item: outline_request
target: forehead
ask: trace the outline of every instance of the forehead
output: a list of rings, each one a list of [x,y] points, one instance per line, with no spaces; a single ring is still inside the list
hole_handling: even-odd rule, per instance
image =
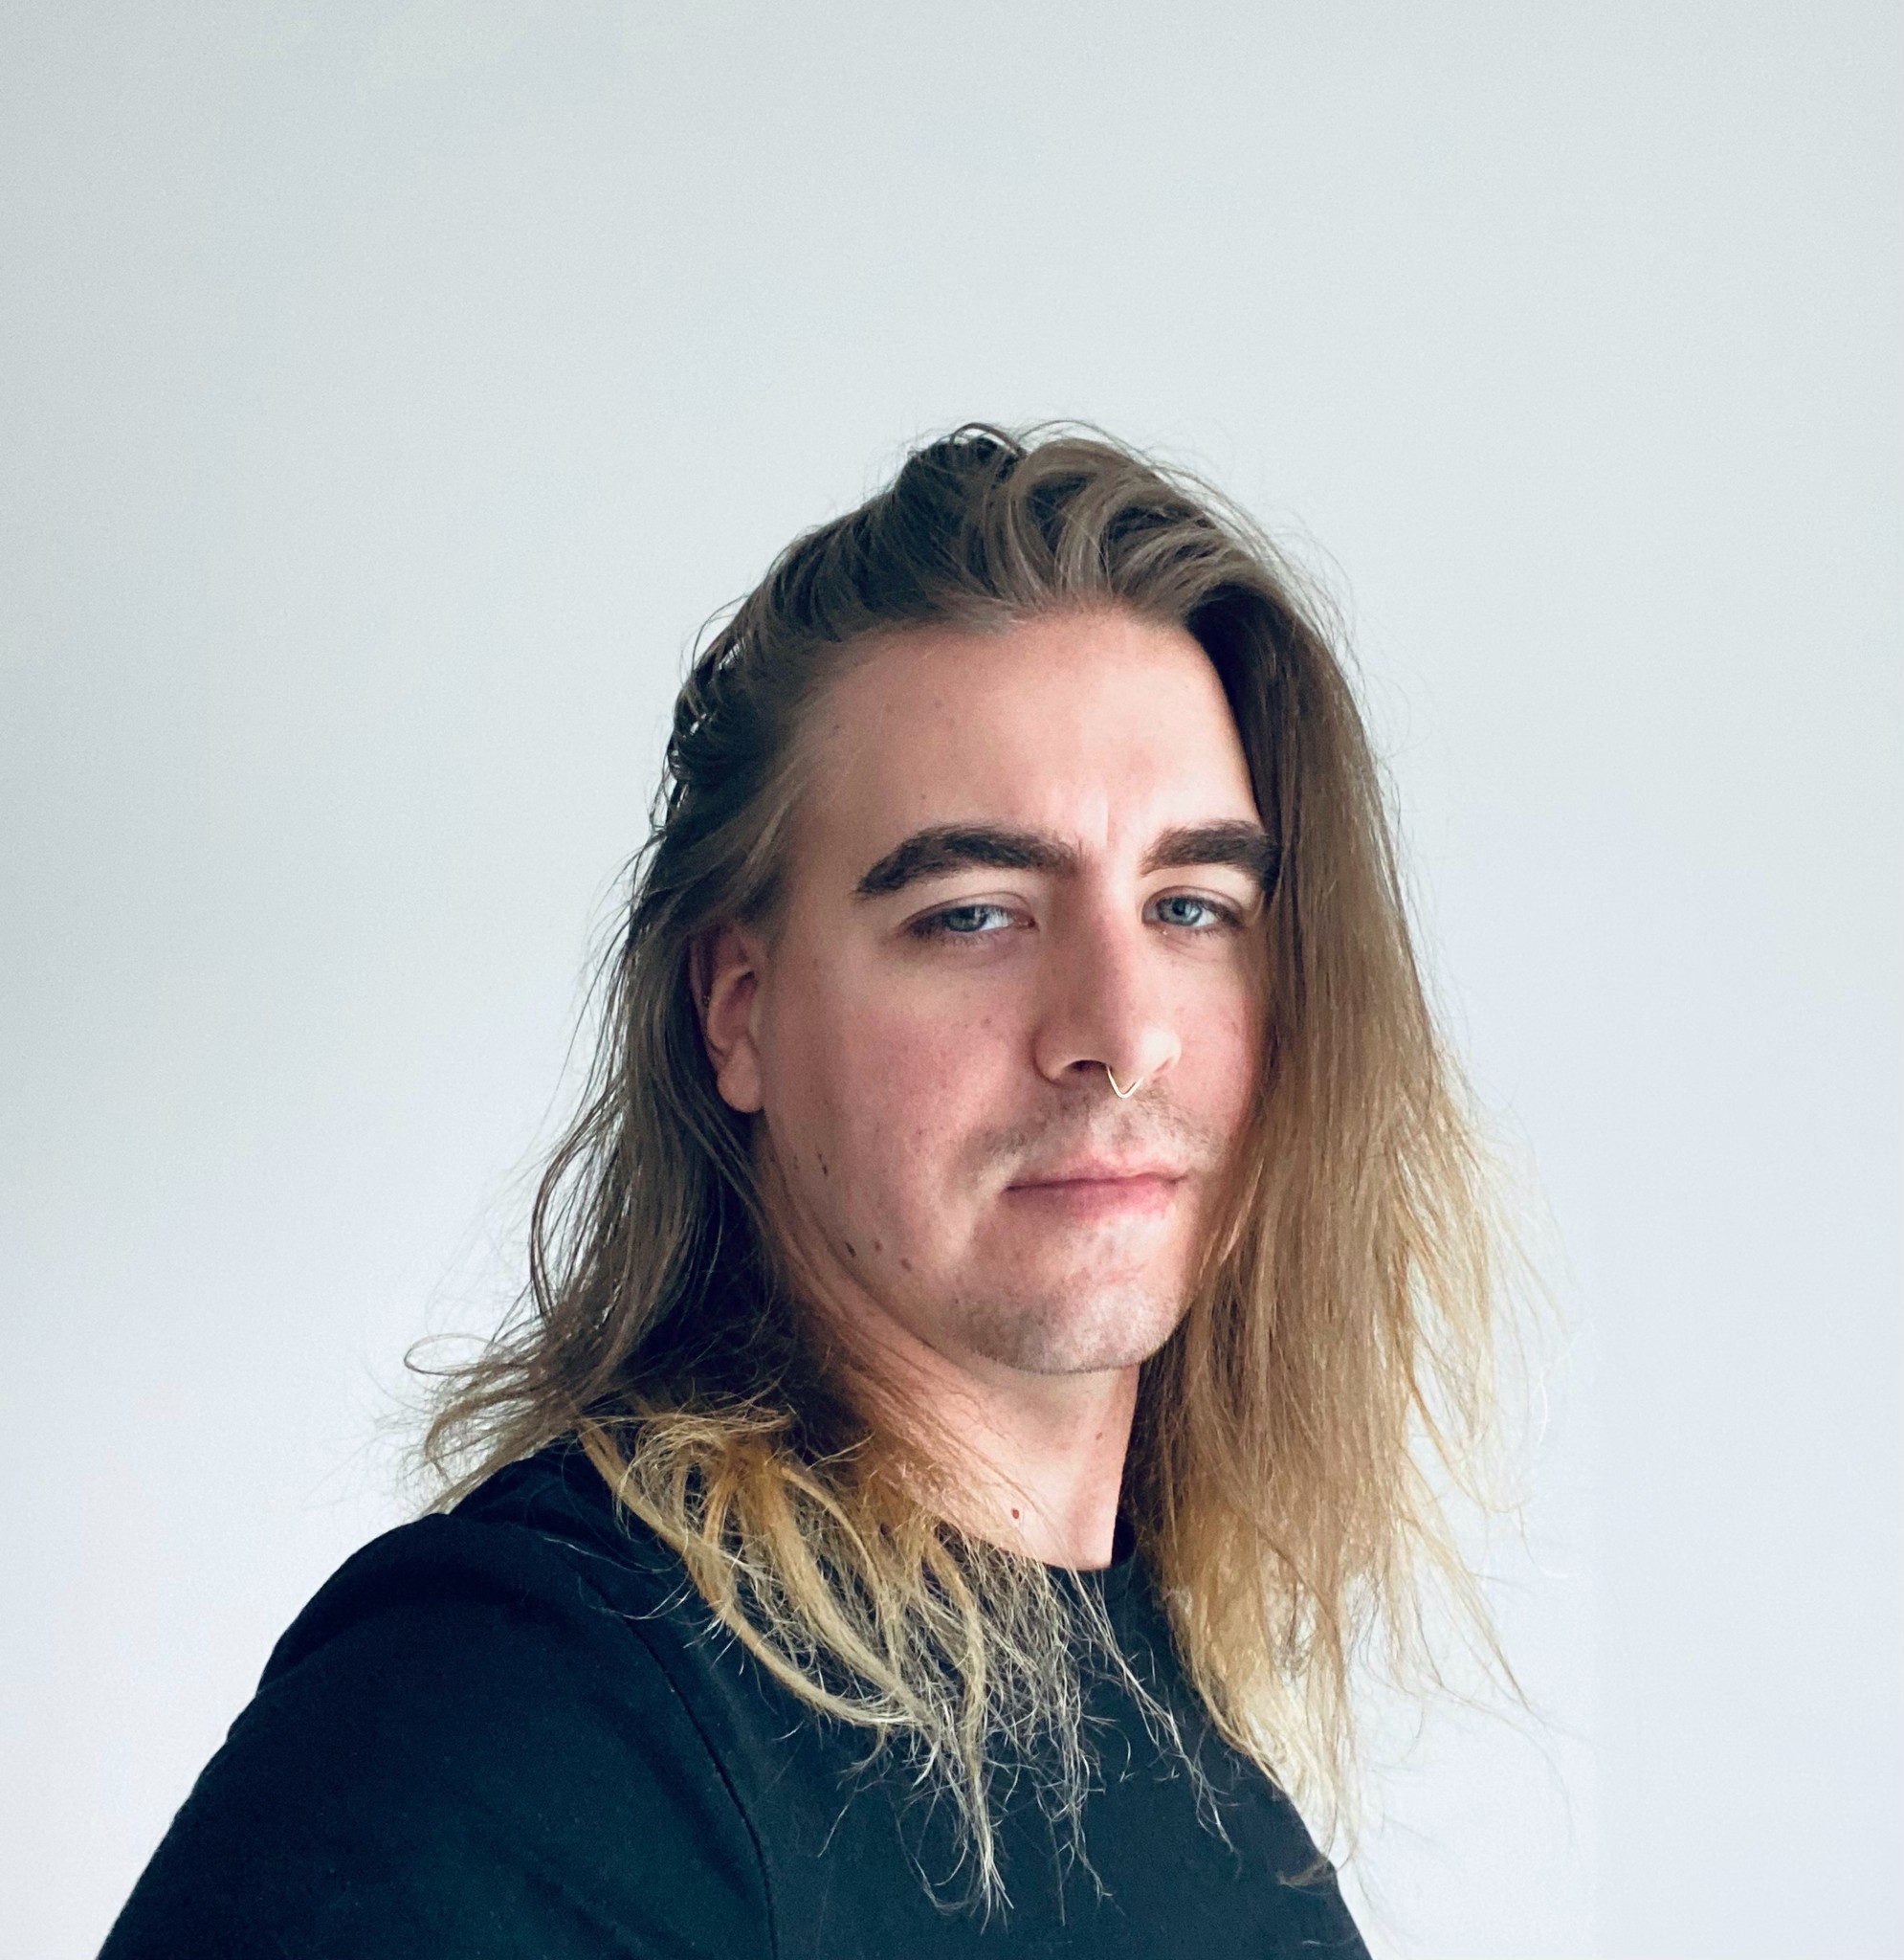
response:
[[[1256,816],[1247,763],[1221,684],[1205,651],[1184,629],[1115,611],[1055,613],[987,631],[920,627],[880,637],[839,678],[819,705],[810,731],[814,766],[804,840],[807,854],[875,857],[916,828],[968,819],[1051,832],[1091,854],[1139,853],[1160,830],[1194,822]]]

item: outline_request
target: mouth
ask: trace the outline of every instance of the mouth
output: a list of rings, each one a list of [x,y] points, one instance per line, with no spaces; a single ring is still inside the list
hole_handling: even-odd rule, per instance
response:
[[[1184,1173],[1173,1167],[1148,1166],[1122,1167],[1098,1163],[1085,1163],[1021,1178],[1005,1189],[1004,1197],[1016,1205],[1060,1218],[1088,1220],[1158,1214],[1169,1209]]]

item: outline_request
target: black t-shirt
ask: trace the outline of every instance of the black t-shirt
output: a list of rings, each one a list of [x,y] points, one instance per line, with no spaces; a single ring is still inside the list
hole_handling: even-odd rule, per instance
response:
[[[1176,1665],[1166,1626],[1134,1557],[1076,1582],[1101,1586],[1122,1653],[1178,1715],[1223,1825],[1212,1830],[1184,1761],[1157,1743],[1109,1670],[1087,1671],[1086,1710],[1098,1771],[1083,1817],[1087,1867],[1067,1855],[1026,1778],[1003,1803],[999,1852],[1010,1907],[988,1915],[937,1904],[919,1874],[947,1879],[954,1849],[943,1810],[920,1798],[898,1757],[867,1771],[867,1734],[822,1718],[776,1684],[713,1619],[665,1546],[615,1510],[605,1483],[574,1446],[557,1446],[494,1476],[452,1513],[400,1526],[352,1557],[302,1613],[274,1651],[257,1694],[190,1793],[110,1935],[100,1960],[935,1960],[955,1955],[1316,1956],[1367,1960],[1330,1871],[1282,1793],[1215,1737]]]

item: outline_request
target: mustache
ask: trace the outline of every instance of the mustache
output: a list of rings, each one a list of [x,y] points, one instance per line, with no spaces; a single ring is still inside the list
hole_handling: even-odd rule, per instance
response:
[[[1140,1106],[1108,1100],[1074,1098],[1029,1118],[980,1133],[973,1141],[975,1165],[995,1176],[1002,1169],[1007,1185],[1019,1175],[1087,1157],[1100,1156],[1116,1160],[1159,1160],[1187,1171],[1214,1169],[1224,1159],[1227,1140],[1212,1127],[1193,1119],[1159,1091]]]

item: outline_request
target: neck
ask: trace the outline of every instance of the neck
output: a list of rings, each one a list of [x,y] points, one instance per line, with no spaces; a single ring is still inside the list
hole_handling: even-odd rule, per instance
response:
[[[971,1447],[984,1454],[975,1481],[987,1497],[985,1519],[1009,1524],[1006,1541],[1049,1565],[1094,1570],[1111,1563],[1124,1463],[1135,1407],[1138,1370],[1134,1367],[1096,1375],[1028,1378],[1052,1393],[987,1400],[976,1413],[981,1429]]]
[[[1054,1566],[1084,1570],[1111,1563],[1124,1463],[1134,1414],[1139,1372],[1137,1366],[1074,1374],[1034,1374],[978,1356],[945,1354],[882,1315],[850,1316],[847,1346],[886,1407],[896,1412],[943,1470],[956,1496],[945,1504],[952,1521],[969,1532]]]

